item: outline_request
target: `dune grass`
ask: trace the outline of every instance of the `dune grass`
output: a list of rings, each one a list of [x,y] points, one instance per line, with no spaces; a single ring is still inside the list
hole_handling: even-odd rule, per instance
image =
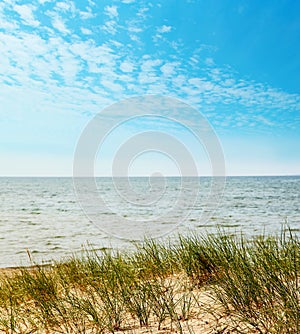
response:
[[[300,241],[290,233],[283,232],[280,236],[266,236],[248,240],[241,236],[231,236],[223,232],[214,235],[202,235],[180,236],[176,242],[159,242],[146,239],[134,252],[102,251],[86,251],[82,257],[73,257],[63,262],[57,262],[48,267],[38,265],[0,274],[0,331],[4,333],[96,333],[139,332],[139,328],[155,331],[183,333],[233,333],[300,333]],[[213,316],[218,313],[227,320],[222,329],[212,326],[207,326],[206,332],[201,330],[200,319],[203,314],[209,314]],[[209,302],[203,300],[202,291],[209,291]]]

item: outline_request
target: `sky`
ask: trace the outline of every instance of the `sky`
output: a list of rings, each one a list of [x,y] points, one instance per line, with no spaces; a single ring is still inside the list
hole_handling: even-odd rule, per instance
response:
[[[76,0],[57,1],[45,0],[1,0],[0,8],[0,176],[72,176],[73,158],[80,135],[95,115],[113,104],[128,98],[150,94],[179,99],[198,111],[210,124],[218,138],[223,151],[227,175],[277,175],[300,174],[300,2],[283,0],[204,0],[155,0],[120,0],[116,1]],[[153,151],[138,155],[131,162],[132,174],[140,175],[157,172],[173,175],[178,169],[168,155]],[[145,130],[144,125],[137,122],[129,129],[120,129],[120,135],[112,134],[105,144],[103,157],[97,160],[100,175],[109,175],[116,150],[114,138],[119,138],[120,145],[126,141],[125,134],[129,137]],[[175,135],[194,155],[200,173],[209,174],[201,152],[206,150],[188,137],[185,130],[179,128]],[[189,113],[184,113],[185,120],[189,122]],[[156,130],[160,124],[153,125]]]

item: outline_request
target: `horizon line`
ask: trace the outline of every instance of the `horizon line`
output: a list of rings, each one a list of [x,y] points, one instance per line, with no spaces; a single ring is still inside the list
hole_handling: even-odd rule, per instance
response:
[[[217,175],[183,175],[185,176],[179,175],[162,175],[158,176],[154,175],[153,176],[149,175],[141,175],[119,176],[106,175],[84,176],[61,175],[0,175],[0,178],[95,178],[114,178],[112,177],[121,178],[127,178],[127,177],[131,178],[135,178],[142,177],[140,178],[152,177],[156,178],[167,177],[223,177],[277,177],[300,176],[300,172],[299,174],[239,174]]]

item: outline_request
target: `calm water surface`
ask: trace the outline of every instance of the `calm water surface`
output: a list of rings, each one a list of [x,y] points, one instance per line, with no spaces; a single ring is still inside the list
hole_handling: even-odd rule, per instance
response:
[[[178,233],[187,233],[194,230],[204,233],[214,233],[219,224],[233,233],[240,232],[250,236],[265,233],[278,233],[286,220],[294,232],[300,235],[300,176],[289,176],[287,177],[228,177],[221,202],[214,212],[210,212],[209,219],[205,222],[202,217],[208,208],[205,202],[205,194],[209,191],[210,178],[200,178],[200,190],[197,201],[188,207],[183,204],[193,202],[190,189],[184,193],[184,203],[172,210],[171,208],[179,193],[185,190],[180,187],[181,178],[167,178],[164,190],[164,196],[158,196],[150,207],[143,204],[143,197],[149,193],[149,183],[147,178],[132,178],[131,183],[141,202],[140,206],[125,205],[127,198],[122,196],[122,189],[116,190],[110,178],[97,178],[97,193],[106,203],[107,207],[96,208],[90,216],[86,215],[79,204],[74,190],[72,178],[0,178],[0,267],[29,265],[28,256],[26,250],[30,250],[32,256],[37,262],[48,261],[80,252],[83,248],[132,247],[132,241],[136,239],[137,231],[142,231],[141,224],[146,224],[158,235],[163,231],[173,231],[167,235],[171,237]],[[191,187],[199,179],[189,178],[186,183]],[[163,213],[161,220],[153,221]],[[126,236],[126,239],[113,237],[116,233],[118,237]],[[182,217],[182,223],[178,224]]]

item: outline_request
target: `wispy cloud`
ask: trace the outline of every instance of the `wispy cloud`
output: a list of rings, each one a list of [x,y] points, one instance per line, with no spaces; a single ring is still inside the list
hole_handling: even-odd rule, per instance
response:
[[[40,23],[39,21],[35,19],[33,12],[37,8],[31,5],[14,5],[13,9],[19,14],[21,18],[23,23],[29,25],[33,27],[36,27],[40,25]]]
[[[157,32],[159,33],[163,33],[161,34],[171,32],[172,28],[171,26],[164,25],[162,26],[157,28]]]
[[[128,73],[132,72],[134,68],[134,64],[125,60],[125,61],[122,62],[120,66],[120,69],[124,72]]]
[[[43,5],[44,4],[50,2],[52,2],[52,0],[38,0],[39,3]]]
[[[111,6],[106,6],[104,9],[106,14],[112,19],[118,17],[118,15],[117,6],[113,5]]]
[[[87,25],[86,20],[96,18],[99,8],[92,9],[92,3],[83,11],[76,8],[72,1],[56,3],[45,12],[52,22],[47,26],[38,25],[35,14],[39,9],[31,5],[15,5],[14,9],[20,17],[20,22],[14,23],[4,13],[5,5],[0,5],[0,15],[3,19],[2,26],[4,31],[0,33],[1,95],[14,91],[19,93],[20,87],[25,87],[29,97],[35,96],[40,104],[48,105],[48,109],[64,112],[72,110],[78,114],[95,113],[102,107],[119,99],[144,93],[163,94],[180,98],[198,108],[205,107],[211,120],[220,125],[243,126],[247,124],[252,127],[256,125],[267,127],[291,127],[296,125],[284,118],[284,114],[300,110],[300,94],[293,94],[274,88],[267,84],[245,79],[228,67],[218,65],[214,58],[214,49],[200,46],[198,50],[181,51],[181,41],[157,41],[159,47],[150,51],[140,37],[147,26],[150,43],[155,34],[167,35],[174,30],[170,24],[151,26],[151,8],[141,5],[136,6],[134,18],[122,17],[121,11],[114,5],[104,7],[101,12],[107,15],[95,25]],[[28,32],[21,32],[18,25],[25,22],[38,29]],[[283,113],[278,122],[272,117],[279,110]],[[78,20],[78,30],[75,32],[70,20]],[[8,115],[14,108],[12,102],[6,105]],[[48,31],[47,38],[39,32]],[[106,33],[110,36],[104,40],[102,33]],[[123,38],[118,39],[120,31]],[[187,53],[183,58],[181,52]],[[18,27],[12,32],[12,27]],[[240,121],[234,121],[237,116]]]
[[[117,33],[118,24],[117,23],[115,20],[110,20],[106,21],[104,25],[101,27],[102,31],[103,31],[109,34],[114,35]]]
[[[69,34],[70,32],[70,31],[66,26],[65,20],[61,17],[57,11],[48,11],[47,10],[46,15],[48,15],[51,20],[52,24],[52,27],[59,31],[60,32],[64,35]]]
[[[97,16],[97,14],[95,13],[93,13],[92,9],[90,7],[86,7],[86,10],[84,11],[79,11],[79,15],[81,19],[86,20],[91,19]]]
[[[82,27],[80,29],[83,34],[86,35],[92,35],[92,31],[89,29]]]
[[[162,65],[160,69],[163,75],[168,77],[172,77],[174,75],[176,68],[180,66],[180,63],[178,62],[167,62],[163,65]]]
[[[56,3],[54,8],[57,10],[64,12],[68,12],[73,14],[74,16],[76,12],[76,7],[74,3],[75,2],[69,1],[61,1]]]
[[[6,31],[10,31],[15,30],[19,28],[19,22],[17,22],[12,18],[8,18],[4,11],[5,9],[5,3],[1,2],[3,3],[0,3],[0,16],[1,28],[5,30]]]
[[[54,17],[52,23],[54,28],[58,30],[59,31],[64,34],[69,34],[70,32],[68,28],[67,30],[67,28],[64,21],[60,18],[58,17]]]

